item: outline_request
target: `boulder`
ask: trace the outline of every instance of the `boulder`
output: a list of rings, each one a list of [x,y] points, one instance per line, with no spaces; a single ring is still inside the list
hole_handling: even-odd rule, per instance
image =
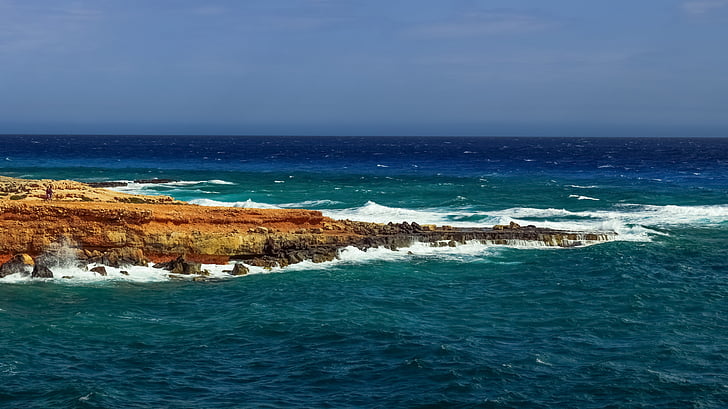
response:
[[[246,266],[240,263],[236,263],[233,269],[230,274],[234,276],[237,276],[244,275],[248,274],[249,270]]]
[[[32,258],[27,254],[17,254],[11,259],[7,262],[0,266],[0,278],[4,277],[8,275],[19,273],[23,275],[28,275],[33,271],[35,264]]]
[[[52,271],[47,267],[43,265],[36,264],[33,269],[31,276],[33,278],[53,278],[54,276]]]
[[[107,276],[107,272],[105,267],[103,266],[96,266],[98,267],[91,268],[90,271],[96,273],[97,273],[102,276]]]
[[[179,256],[179,257],[175,259],[168,262],[158,263],[153,266],[155,268],[159,268],[167,270],[174,274],[202,274],[201,263],[191,262],[186,261],[183,256]]]

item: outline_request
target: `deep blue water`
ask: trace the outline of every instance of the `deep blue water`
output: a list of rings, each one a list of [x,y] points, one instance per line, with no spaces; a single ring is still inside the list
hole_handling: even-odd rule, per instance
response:
[[[83,136],[0,136],[0,176],[96,181],[171,178],[180,182],[157,185],[130,184],[126,191],[167,195],[205,205],[314,208],[332,217],[385,222],[402,220],[462,226],[484,226],[511,221],[561,228],[617,231],[617,241],[574,249],[465,245],[453,249],[418,246],[400,250],[344,251],[335,263],[306,263],[259,274],[207,282],[176,282],[145,268],[101,278],[70,270],[73,279],[29,280],[10,276],[0,280],[0,407],[137,408],[319,407],[420,408],[728,408],[728,139],[442,138],[391,138]]]

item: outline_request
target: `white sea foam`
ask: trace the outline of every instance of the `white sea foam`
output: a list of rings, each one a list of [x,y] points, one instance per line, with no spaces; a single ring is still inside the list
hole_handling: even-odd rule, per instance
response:
[[[570,195],[569,194],[569,198],[575,198],[578,200],[585,200],[600,201],[600,199],[587,196],[577,195],[572,195],[574,194]]]
[[[125,182],[126,186],[113,187],[107,189],[125,193],[138,194],[154,194],[157,187],[175,188],[176,187],[189,187],[191,186],[208,184],[215,185],[235,185],[235,183],[223,180],[215,179],[210,180],[182,181],[159,183],[139,183],[129,180],[121,180],[118,182]]]
[[[321,263],[314,263],[309,260],[283,267],[266,268],[247,265],[249,275],[328,269],[343,265],[360,265],[379,261],[388,262],[400,262],[416,258],[433,258],[445,261],[458,262],[498,262],[488,260],[500,253],[505,247],[527,249],[556,249],[539,243],[529,242],[515,242],[508,246],[487,244],[476,241],[471,241],[452,247],[445,245],[440,246],[417,242],[408,247],[393,250],[381,247],[362,250],[351,246],[341,249],[334,260]],[[87,270],[75,267],[53,267],[54,278],[50,279],[32,278],[18,274],[13,274],[0,279],[0,283],[28,283],[42,281],[68,285],[102,285],[117,282],[127,282],[148,283],[173,281],[220,280],[238,279],[245,276],[232,276],[228,273],[234,268],[234,262],[222,265],[203,264],[201,269],[207,271],[207,275],[176,275],[162,269],[153,268],[151,263],[146,266],[129,266],[118,268],[104,266],[107,274],[105,276],[89,270],[97,265],[90,265]]]
[[[587,186],[577,185],[566,185],[566,187],[576,188],[581,189],[593,189],[598,187],[599,186],[591,185]]]
[[[356,208],[340,209],[330,209],[322,210],[324,215],[335,219],[347,219],[359,221],[384,223],[393,222],[415,221],[421,224],[441,224],[449,222],[447,213],[427,210],[417,210],[384,206],[369,200],[365,205]]]
[[[305,208],[321,206],[332,205],[340,204],[342,202],[330,200],[323,199],[325,200],[310,200],[299,202],[280,204],[277,206],[285,208]]]
[[[175,280],[192,280],[196,278],[201,278],[206,280],[215,279],[231,279],[236,278],[228,273],[234,268],[233,264],[220,265],[210,264],[203,264],[200,268],[210,274],[202,275],[178,275],[162,269],[152,267],[151,263],[146,266],[126,266],[119,268],[104,266],[106,272],[105,276],[90,270],[98,265],[89,265],[87,269],[66,266],[51,268],[55,278],[33,278],[19,274],[9,275],[0,279],[0,283],[24,283],[42,281],[73,285],[82,285],[90,283],[135,282],[143,283],[150,282],[163,282]],[[268,271],[260,267],[248,266],[251,274],[263,273]]]
[[[532,208],[524,207],[485,211],[475,210],[469,207],[458,207],[413,209],[385,206],[369,200],[360,207],[321,210],[324,215],[336,219],[346,219],[369,222],[384,223],[416,222],[422,224],[450,225],[456,227],[490,227],[496,224],[507,224],[513,221],[522,225],[533,224],[542,227],[564,230],[581,231],[613,231],[619,234],[617,240],[636,241],[650,241],[650,235],[664,235],[655,228],[678,225],[713,225],[728,222],[728,204],[696,206],[621,204],[605,210],[574,211],[556,208]],[[312,207],[318,205],[332,205],[338,203],[326,200],[281,204],[260,203],[249,200],[242,202],[223,202],[206,199],[194,199],[192,203],[209,206],[268,208]]]
[[[249,208],[274,209],[279,209],[280,207],[275,205],[264,203],[256,202],[250,199],[245,201],[229,202],[219,201],[208,199],[194,199],[189,201],[189,203],[203,206],[218,207],[226,207]]]
[[[618,233],[617,240],[648,241],[651,234],[663,234],[653,229],[665,226],[680,225],[712,225],[728,222],[728,205],[689,206],[621,205],[608,210],[574,211],[552,208],[513,208],[491,211],[478,211],[466,208],[445,209],[423,209],[417,210],[384,206],[371,201],[360,207],[347,209],[328,209],[322,211],[327,217],[385,223],[392,222],[412,221],[422,224],[446,224],[458,227],[489,227],[495,224],[508,224],[511,220],[523,225],[531,224],[554,229],[584,231],[614,231]]]

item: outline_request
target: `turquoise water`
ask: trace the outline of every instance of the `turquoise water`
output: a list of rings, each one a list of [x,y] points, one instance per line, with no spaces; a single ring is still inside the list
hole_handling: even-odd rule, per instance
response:
[[[720,408],[728,406],[728,178],[728,140],[465,139],[227,138],[71,138],[6,137],[0,175],[61,178],[90,181],[171,178],[180,182],[160,185],[129,185],[128,191],[167,195],[205,205],[314,208],[332,217],[385,222],[402,220],[463,226],[485,226],[508,221],[565,228],[613,230],[619,233],[617,241],[574,249],[486,246],[473,243],[452,249],[417,246],[399,251],[345,249],[334,263],[306,263],[237,278],[220,277],[210,282],[172,282],[151,269],[130,270],[130,276],[95,277],[68,270],[74,279],[32,280],[9,276],[0,281],[0,407],[134,408],[322,407],[645,408]],[[33,153],[17,147],[30,139],[37,142]],[[172,147],[150,154],[149,145]]]

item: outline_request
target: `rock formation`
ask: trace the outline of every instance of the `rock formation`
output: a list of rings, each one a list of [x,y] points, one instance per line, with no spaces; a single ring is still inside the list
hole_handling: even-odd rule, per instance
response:
[[[40,265],[35,274],[47,277],[49,273],[40,267],[51,268],[69,255],[85,265],[93,263],[116,267],[157,262],[156,267],[183,274],[203,274],[199,263],[225,263],[237,261],[250,265],[267,267],[282,266],[307,260],[322,262],[334,259],[340,249],[349,246],[365,249],[374,247],[401,248],[418,241],[437,246],[452,246],[474,240],[489,244],[511,244],[536,243],[545,246],[571,247],[592,242],[611,240],[615,233],[593,233],[560,231],[514,224],[489,229],[475,228],[457,228],[411,223],[383,224],[331,219],[323,216],[319,211],[296,209],[255,209],[208,207],[186,204],[165,197],[124,195],[74,182],[21,181],[12,179],[13,189],[0,182],[0,192],[26,192],[26,198],[14,200],[0,197],[0,262],[9,261],[0,267],[0,277],[8,271],[33,271],[32,256]],[[37,191],[48,183],[60,190],[59,200],[46,201],[38,199]],[[239,276],[248,272],[242,264],[237,264],[233,273]],[[89,197],[93,194],[96,199],[88,201],[77,197]],[[20,262],[16,254],[25,254]]]

